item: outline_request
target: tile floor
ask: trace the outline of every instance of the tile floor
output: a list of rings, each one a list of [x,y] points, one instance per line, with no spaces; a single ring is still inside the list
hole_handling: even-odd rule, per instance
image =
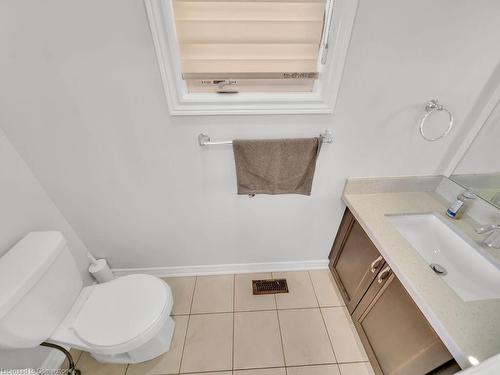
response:
[[[171,350],[161,357],[140,364],[120,365],[101,364],[93,360],[89,354],[74,351],[78,367],[84,375],[158,375],[211,373],[205,375],[371,375],[373,372],[339,293],[328,270],[306,271],[167,278],[174,295],[173,313],[176,326]],[[287,278],[290,294],[256,296],[252,294],[251,279]]]

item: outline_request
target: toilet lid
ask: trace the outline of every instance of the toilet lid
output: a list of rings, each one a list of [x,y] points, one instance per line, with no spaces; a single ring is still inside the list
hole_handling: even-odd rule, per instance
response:
[[[149,275],[138,274],[121,277],[109,282],[97,285],[92,292],[77,316],[73,327],[79,338],[90,345],[101,346],[113,346],[122,344],[143,334],[161,318],[163,312],[171,302],[171,293],[167,284],[160,279]]]

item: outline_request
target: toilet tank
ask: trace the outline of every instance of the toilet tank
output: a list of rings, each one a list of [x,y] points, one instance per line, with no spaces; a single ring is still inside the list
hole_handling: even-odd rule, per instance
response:
[[[59,325],[68,313],[83,287],[83,281],[63,235],[56,231],[46,231],[42,232],[32,232],[27,235],[0,258],[0,348],[28,348],[37,346],[48,338]]]

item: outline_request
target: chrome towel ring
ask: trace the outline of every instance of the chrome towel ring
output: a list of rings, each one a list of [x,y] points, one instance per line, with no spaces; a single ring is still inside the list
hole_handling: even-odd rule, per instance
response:
[[[440,104],[437,99],[433,99],[426,103],[425,109],[426,113],[423,116],[420,123],[420,133],[423,138],[428,141],[436,141],[446,136],[452,130],[453,124],[454,119],[452,114],[447,108]],[[433,138],[426,136],[424,129],[424,125],[428,117],[433,113],[443,111],[443,110],[447,112],[449,116],[449,124],[446,130],[442,134],[438,136]]]

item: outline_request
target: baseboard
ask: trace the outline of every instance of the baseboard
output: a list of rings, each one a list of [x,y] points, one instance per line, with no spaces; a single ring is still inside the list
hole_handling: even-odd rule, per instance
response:
[[[160,277],[189,276],[214,275],[240,273],[292,271],[301,270],[324,269],[328,267],[328,260],[311,260],[309,261],[275,262],[263,263],[228,264],[210,265],[188,266],[163,267],[141,268],[121,268],[112,270],[115,276],[121,276],[140,273],[153,275]]]

